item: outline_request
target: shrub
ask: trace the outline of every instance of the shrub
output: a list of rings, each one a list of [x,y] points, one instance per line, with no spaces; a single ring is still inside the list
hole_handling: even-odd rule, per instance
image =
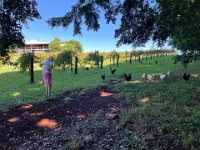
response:
[[[55,61],[55,64],[60,67],[61,65],[64,69],[65,67],[65,65],[70,64],[72,59],[72,52],[70,51],[66,51],[66,50],[62,52],[58,54],[58,55]]]

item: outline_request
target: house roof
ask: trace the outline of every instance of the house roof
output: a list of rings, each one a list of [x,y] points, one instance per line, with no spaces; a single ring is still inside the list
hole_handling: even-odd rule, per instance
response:
[[[25,44],[33,44],[31,45],[38,44],[50,44],[50,42],[39,41],[35,40],[29,40],[31,41],[26,41]]]

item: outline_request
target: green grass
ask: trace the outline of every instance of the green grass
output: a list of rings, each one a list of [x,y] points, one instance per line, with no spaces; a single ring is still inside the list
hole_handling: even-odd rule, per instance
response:
[[[121,62],[119,66],[115,66],[117,70],[116,75],[112,76],[110,73],[109,66],[105,66],[103,70],[95,68],[88,71],[82,68],[78,70],[78,74],[71,73],[69,70],[65,71],[58,69],[53,69],[53,83],[52,92],[53,96],[50,97],[55,97],[64,92],[64,91],[68,91],[80,88],[92,88],[99,85],[105,84],[111,80],[119,79],[122,74],[126,72],[133,74],[133,80],[140,80],[141,76],[144,71],[148,73],[166,73],[169,68],[171,71],[179,69],[182,66],[179,64],[174,65],[171,60],[172,56],[168,56],[168,63],[164,62],[166,57],[160,57],[142,61],[145,63],[141,64],[137,62],[133,61],[132,64],[128,64]],[[34,72],[35,80],[35,84],[29,84],[29,77],[27,72],[23,74],[17,72],[19,71],[10,66],[0,66],[0,94],[1,92],[0,99],[0,110],[4,111],[8,108],[22,104],[39,102],[47,99],[45,92],[45,88],[41,82],[41,68],[39,68],[38,64],[35,64],[35,74]],[[104,72],[106,75],[106,81],[102,81],[100,77]],[[161,61],[159,65],[155,64],[155,60]]]
[[[118,85],[115,89],[118,94],[117,96],[119,100],[125,100],[130,103],[133,108],[129,110],[122,110],[120,124],[119,122],[119,127],[122,128],[126,127],[127,123],[131,122],[136,124],[143,130],[150,128],[156,132],[160,128],[165,128],[169,132],[165,135],[162,135],[164,139],[172,140],[178,143],[187,149],[200,149],[200,84],[200,62],[190,64],[188,69],[176,68],[170,77],[167,78],[162,81],[155,82],[151,82],[143,81],[139,83],[135,82],[131,83],[123,83]],[[183,71],[193,74],[189,81],[185,82],[182,78]]]

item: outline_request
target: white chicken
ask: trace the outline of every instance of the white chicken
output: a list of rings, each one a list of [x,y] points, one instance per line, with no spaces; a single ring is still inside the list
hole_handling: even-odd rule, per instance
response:
[[[142,79],[146,80],[147,76],[146,72],[144,72],[142,76]]]
[[[154,76],[149,74],[147,74],[147,79],[149,80],[153,80]]]
[[[171,73],[168,69],[167,74],[168,76],[172,74]]]
[[[160,77],[161,81],[162,80],[167,76],[162,74],[161,74]]]

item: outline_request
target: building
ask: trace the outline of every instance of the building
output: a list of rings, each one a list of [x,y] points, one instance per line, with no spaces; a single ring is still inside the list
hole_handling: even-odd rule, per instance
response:
[[[50,48],[49,50],[49,44],[51,43],[47,42],[44,42],[35,40],[31,40],[26,42],[25,43],[24,51],[27,52],[33,52],[31,51],[38,52],[49,52]]]

